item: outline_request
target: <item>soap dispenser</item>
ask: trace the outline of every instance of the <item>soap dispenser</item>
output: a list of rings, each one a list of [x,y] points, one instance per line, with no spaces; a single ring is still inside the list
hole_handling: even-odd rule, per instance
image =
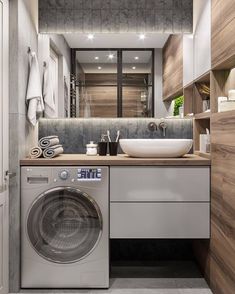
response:
[[[90,141],[90,143],[86,145],[86,155],[91,156],[96,156],[97,154],[97,144],[96,144],[92,141]]]

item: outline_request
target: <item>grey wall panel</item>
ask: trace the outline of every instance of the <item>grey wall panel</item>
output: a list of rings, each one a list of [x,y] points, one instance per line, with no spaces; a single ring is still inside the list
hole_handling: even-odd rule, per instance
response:
[[[90,1],[92,0],[67,0],[63,1],[47,0],[39,0],[39,31],[45,33],[81,32],[85,33],[92,32],[110,32],[114,33],[123,32],[157,32],[161,33],[165,32],[170,33],[192,32],[193,24],[192,10],[193,8],[193,0],[174,1],[164,0],[102,0]]]
[[[144,119],[142,118],[130,118],[104,119],[92,118],[90,119],[41,119],[39,123],[39,138],[50,135],[58,135],[61,143],[64,148],[64,152],[69,154],[78,153],[85,153],[86,149],[86,145],[89,141],[93,141],[97,142],[100,141],[101,135],[107,132],[108,128],[111,132],[111,138],[115,139],[117,130],[120,130],[121,136],[123,138],[163,138],[162,130],[159,129],[153,132],[149,131],[147,126],[149,122],[155,122],[158,126],[161,119],[149,118]],[[166,121],[168,125],[166,132],[166,138],[177,138],[192,139],[192,119],[167,119]]]

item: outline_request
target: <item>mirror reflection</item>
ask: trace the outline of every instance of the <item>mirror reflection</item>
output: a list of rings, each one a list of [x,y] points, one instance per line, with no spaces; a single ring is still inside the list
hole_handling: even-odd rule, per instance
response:
[[[154,50],[136,49],[72,49],[73,53],[72,63],[72,67],[74,71],[72,75],[73,82],[71,85],[72,89],[71,94],[71,117],[153,117],[153,91]]]

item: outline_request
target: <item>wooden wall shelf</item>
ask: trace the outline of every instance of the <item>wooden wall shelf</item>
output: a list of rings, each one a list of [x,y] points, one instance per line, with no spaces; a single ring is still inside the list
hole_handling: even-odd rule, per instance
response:
[[[195,154],[199,156],[204,158],[211,159],[211,153],[206,153],[198,151],[194,151],[194,155]]]
[[[211,73],[211,107],[212,113],[214,113],[218,112],[218,97],[223,96],[229,97],[228,96],[228,91],[231,89],[235,89],[235,69],[233,66],[232,68],[224,70],[213,70]]]
[[[198,120],[203,119],[210,119],[211,115],[211,112],[205,112],[201,113],[195,114],[194,118]]]
[[[211,71],[207,72],[203,75],[199,77],[185,87],[184,88],[184,113],[185,117],[188,113],[194,113],[196,119],[204,118],[209,118],[209,113],[207,113],[203,112],[203,101],[206,97],[202,95],[200,91],[200,87],[202,84],[206,84],[210,89]]]
[[[207,128],[210,132],[210,118],[206,118],[202,119],[202,118],[200,119],[194,119],[193,124],[193,131],[194,147],[194,151],[198,151],[200,148],[200,135],[202,134],[206,134],[206,130]]]

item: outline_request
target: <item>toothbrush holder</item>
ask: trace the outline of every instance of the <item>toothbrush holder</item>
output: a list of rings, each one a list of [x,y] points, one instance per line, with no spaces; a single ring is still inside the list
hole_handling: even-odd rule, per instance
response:
[[[102,141],[98,143],[98,154],[101,156],[106,156],[107,154],[107,147],[108,143],[106,142],[105,142]]]
[[[109,142],[109,152],[110,156],[116,156],[118,152],[118,148],[119,142]]]

